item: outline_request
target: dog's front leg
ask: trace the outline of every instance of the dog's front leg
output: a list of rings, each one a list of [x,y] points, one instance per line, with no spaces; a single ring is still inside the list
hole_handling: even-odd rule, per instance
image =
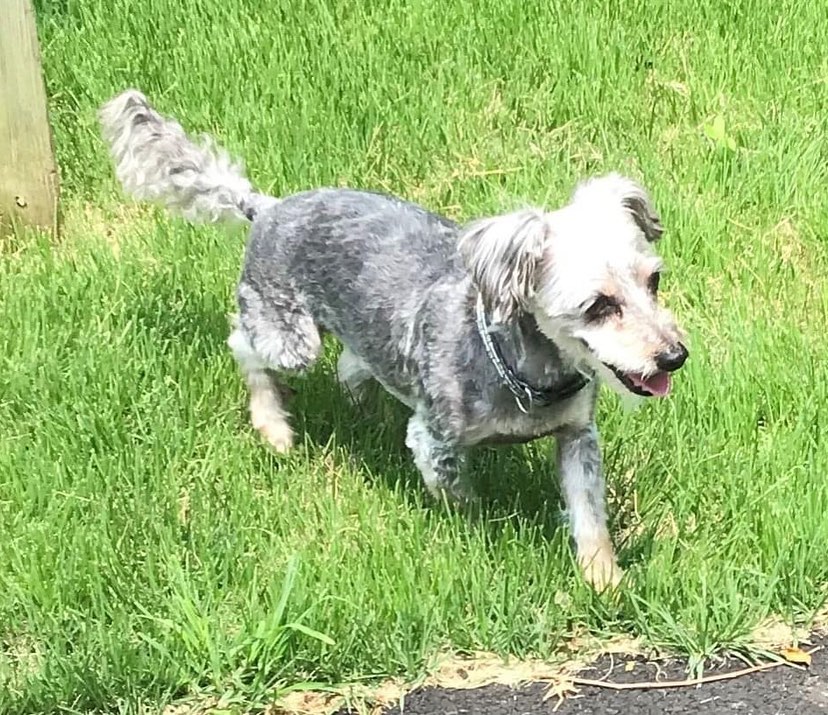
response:
[[[413,454],[414,461],[422,476],[426,488],[433,497],[440,500],[446,497],[452,502],[461,504],[470,502],[475,496],[464,479],[465,455],[461,447],[440,429],[437,421],[420,405],[408,422],[406,444]]]
[[[605,488],[597,431],[594,423],[585,428],[566,430],[558,435],[558,452],[559,472],[578,560],[586,579],[599,591],[609,586],[617,586],[623,574],[618,566],[606,523]]]

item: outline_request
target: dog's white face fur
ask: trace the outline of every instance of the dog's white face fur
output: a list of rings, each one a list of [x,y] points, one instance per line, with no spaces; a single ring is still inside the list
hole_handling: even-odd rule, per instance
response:
[[[505,322],[518,310],[532,312],[540,329],[578,363],[595,371],[622,395],[663,396],[670,390],[670,371],[680,367],[687,355],[679,328],[670,312],[658,304],[657,290],[662,263],[652,247],[664,230],[645,190],[631,180],[613,173],[584,183],[577,188],[570,203],[557,211],[525,210],[476,223],[461,237],[460,248],[495,322]]]

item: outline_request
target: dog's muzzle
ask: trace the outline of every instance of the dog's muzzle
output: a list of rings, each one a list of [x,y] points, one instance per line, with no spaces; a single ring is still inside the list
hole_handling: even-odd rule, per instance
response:
[[[604,363],[627,389],[635,394],[645,397],[663,397],[669,394],[671,389],[671,373],[676,371],[684,365],[689,355],[687,348],[681,342],[656,356],[655,361],[658,370],[654,373],[646,376],[640,373],[623,371],[610,364]]]

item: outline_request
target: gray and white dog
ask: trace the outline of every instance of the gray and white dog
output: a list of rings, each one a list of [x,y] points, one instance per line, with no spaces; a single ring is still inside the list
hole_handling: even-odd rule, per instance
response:
[[[340,188],[321,188],[278,199],[254,191],[240,166],[207,139],[200,145],[189,139],[178,123],[157,113],[140,92],[130,89],[104,104],[99,115],[121,184],[135,198],[157,202],[193,221],[239,219],[253,224],[237,293],[239,315],[228,342],[249,388],[251,423],[277,452],[290,449],[293,438],[277,381],[279,375],[309,369],[320,354],[323,331],[333,333],[344,345],[337,368],[340,382],[357,399],[366,381],[375,380],[412,411],[405,441],[430,493],[463,501],[473,496],[463,470],[466,448],[487,443],[520,443],[551,434],[557,437],[559,469],[578,558],[587,579],[598,588],[617,584],[621,576],[606,524],[605,491],[594,411],[600,377],[622,394],[663,397],[670,391],[670,373],[683,366],[688,354],[673,316],[657,303],[657,290],[662,263],[652,248],[664,229],[646,192],[632,180],[613,173],[581,183],[568,204],[554,211],[529,208],[460,225],[392,195]]]

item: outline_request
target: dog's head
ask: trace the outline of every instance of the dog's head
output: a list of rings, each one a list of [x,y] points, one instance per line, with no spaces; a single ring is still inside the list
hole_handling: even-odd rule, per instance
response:
[[[663,232],[660,220],[645,190],[630,179],[612,174],[585,182],[577,188],[569,204],[556,211],[525,210],[479,221],[469,226],[461,235],[459,248],[495,324],[507,322],[522,312],[532,313],[540,329],[577,362],[591,367],[619,392],[661,397],[670,391],[670,373],[682,367],[688,354],[672,314],[658,303],[659,280],[663,264],[653,248]]]

